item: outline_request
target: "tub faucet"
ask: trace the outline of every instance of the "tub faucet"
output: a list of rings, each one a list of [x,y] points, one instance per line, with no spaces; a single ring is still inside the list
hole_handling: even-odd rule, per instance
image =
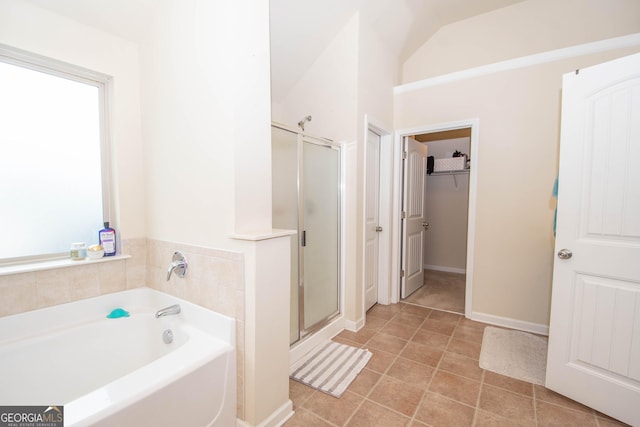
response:
[[[167,281],[169,281],[171,276],[174,271],[179,278],[184,278],[186,274],[188,265],[186,259],[182,253],[178,251],[173,253],[172,262],[169,267],[167,273]]]
[[[179,304],[175,304],[164,308],[157,311],[155,315],[156,318],[158,318],[170,315],[176,315],[180,313],[181,312],[181,308]]]

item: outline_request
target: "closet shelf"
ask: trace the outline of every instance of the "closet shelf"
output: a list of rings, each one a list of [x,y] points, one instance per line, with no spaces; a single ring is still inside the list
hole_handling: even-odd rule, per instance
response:
[[[433,172],[430,174],[427,175],[429,176],[434,176],[451,175],[468,174],[470,173],[470,169],[465,169],[463,170],[445,171]]]

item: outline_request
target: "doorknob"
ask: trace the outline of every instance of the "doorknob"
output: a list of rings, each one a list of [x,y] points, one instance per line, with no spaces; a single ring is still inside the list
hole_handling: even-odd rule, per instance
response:
[[[424,222],[423,221],[422,226],[425,230],[428,229],[429,225],[429,223],[428,222]]]
[[[380,226],[376,226],[375,231],[378,232],[382,232],[383,230],[384,229]]]
[[[557,254],[560,259],[570,259],[572,256],[573,255],[571,251],[567,249],[562,249]]]

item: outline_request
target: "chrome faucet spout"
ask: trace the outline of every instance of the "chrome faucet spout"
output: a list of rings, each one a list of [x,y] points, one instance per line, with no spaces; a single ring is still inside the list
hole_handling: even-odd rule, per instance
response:
[[[164,308],[157,311],[155,315],[156,318],[158,318],[170,315],[176,315],[180,313],[181,313],[181,308],[179,304],[175,304]]]

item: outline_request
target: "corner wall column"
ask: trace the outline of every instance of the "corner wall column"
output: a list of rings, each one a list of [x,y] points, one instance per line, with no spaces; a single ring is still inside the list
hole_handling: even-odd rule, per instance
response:
[[[280,425],[293,414],[292,403],[289,399],[289,362],[290,292],[290,237],[296,231],[284,230],[272,230],[264,234],[236,235],[234,239],[242,241],[245,260],[245,312],[244,421],[246,426],[275,426]]]

